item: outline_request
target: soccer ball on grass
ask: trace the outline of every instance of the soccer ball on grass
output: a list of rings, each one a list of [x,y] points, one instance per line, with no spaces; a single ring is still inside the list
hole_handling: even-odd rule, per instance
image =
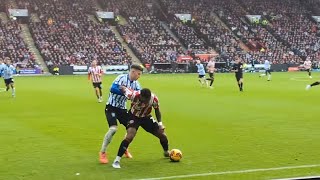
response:
[[[180,161],[180,160],[182,157],[182,152],[178,149],[172,149],[170,152],[170,160],[174,162],[176,162]]]

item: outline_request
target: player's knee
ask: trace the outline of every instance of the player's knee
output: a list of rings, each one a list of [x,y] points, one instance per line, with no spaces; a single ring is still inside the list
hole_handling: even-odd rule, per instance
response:
[[[117,130],[117,126],[111,126],[109,129],[109,130],[113,136],[115,134]]]
[[[136,134],[136,129],[134,128],[130,128],[127,130],[127,134],[125,138],[128,142],[131,142],[135,136]]]

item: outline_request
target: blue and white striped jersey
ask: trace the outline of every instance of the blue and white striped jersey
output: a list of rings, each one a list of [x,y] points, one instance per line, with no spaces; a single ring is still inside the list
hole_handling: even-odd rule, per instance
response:
[[[124,75],[119,75],[113,82],[110,89],[109,97],[107,103],[107,104],[117,108],[126,109],[126,103],[127,99],[125,95],[123,94],[119,88],[119,86],[124,86],[131,89],[136,90],[136,91],[141,90],[141,87],[138,81],[130,81],[129,76],[129,74],[122,74]]]
[[[205,75],[205,69],[203,65],[204,64],[196,64],[196,65],[198,69],[198,71],[197,71],[199,75]]]
[[[6,65],[3,63],[1,63],[0,66],[0,77],[2,77],[3,73],[3,71]]]
[[[2,71],[3,74],[2,75],[4,79],[8,79],[13,78],[13,75],[15,71],[15,69],[13,65],[8,65],[10,66],[6,65],[5,65]]]

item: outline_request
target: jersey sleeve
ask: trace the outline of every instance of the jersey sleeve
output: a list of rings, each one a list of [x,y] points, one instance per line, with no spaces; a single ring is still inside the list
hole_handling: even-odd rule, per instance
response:
[[[125,88],[124,94],[128,99],[132,101],[138,96],[139,96],[139,91],[135,91],[131,89],[127,88]]]
[[[103,74],[103,70],[101,66],[99,66],[99,73],[102,74]]]
[[[124,81],[125,77],[126,76],[120,75],[114,80],[113,84],[120,85],[122,85]]]
[[[155,109],[159,109],[159,101],[157,96],[154,96],[153,103],[152,102],[152,107]]]

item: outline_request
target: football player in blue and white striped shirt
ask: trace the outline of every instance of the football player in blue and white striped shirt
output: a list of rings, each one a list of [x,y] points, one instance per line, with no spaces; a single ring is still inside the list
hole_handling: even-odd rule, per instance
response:
[[[260,74],[259,77],[265,76],[268,75],[268,81],[272,80],[271,79],[271,69],[270,71],[271,66],[270,61],[269,62],[266,58],[264,64],[265,73],[264,74]]]
[[[13,75],[15,70],[15,68],[12,64],[11,66],[11,62],[12,61],[8,60],[7,59],[6,64],[2,70],[4,80],[6,87],[6,91],[8,91],[11,86],[12,92],[12,97],[15,97],[15,91]]]
[[[3,70],[5,66],[4,62],[0,57],[0,79],[3,75]]]
[[[126,107],[126,103],[127,99],[126,97],[120,89],[120,86],[124,86],[133,90],[140,90],[141,88],[139,82],[137,81],[140,77],[143,71],[143,67],[135,64],[131,66],[129,74],[119,75],[113,82],[111,86],[108,100],[106,105],[105,112],[106,117],[108,122],[109,128],[108,132],[105,135],[102,146],[100,151],[99,156],[100,163],[104,164],[108,163],[107,154],[106,152],[108,144],[110,143],[114,134],[116,133],[118,124],[117,125],[117,120],[126,127],[129,119]],[[127,150],[125,154],[127,158],[132,158],[131,154]]]
[[[206,83],[208,87],[208,82],[206,81],[205,74],[205,69],[203,65],[200,60],[197,60],[196,63],[197,71],[199,75],[198,76],[199,81],[202,87]]]

